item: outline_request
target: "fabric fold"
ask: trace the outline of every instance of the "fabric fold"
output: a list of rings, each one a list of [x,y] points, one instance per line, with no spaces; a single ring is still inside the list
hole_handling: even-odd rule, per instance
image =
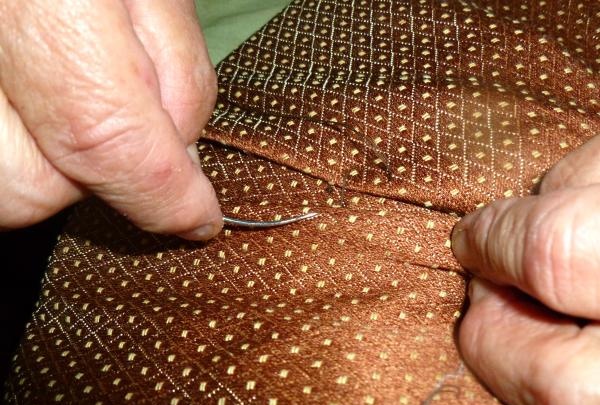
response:
[[[15,357],[5,399],[7,403],[203,403],[335,404],[497,403],[461,362],[454,336],[465,302],[466,275],[452,256],[448,237],[459,216],[495,199],[530,194],[548,169],[564,155],[600,132],[598,28],[600,16],[597,1],[570,3],[555,1],[296,0],[219,65],[219,95],[216,111],[198,147],[203,169],[213,184],[225,214],[250,219],[275,219],[310,211],[320,213],[317,218],[278,228],[252,231],[229,228],[205,245],[141,232],[97,200],[80,204],[60,239],[49,264],[39,303]]]

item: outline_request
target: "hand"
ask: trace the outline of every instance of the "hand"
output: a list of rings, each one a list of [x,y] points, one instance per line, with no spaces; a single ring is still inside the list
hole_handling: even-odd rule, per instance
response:
[[[146,231],[174,233],[189,239],[206,239],[215,235],[222,226],[221,214],[213,187],[201,171],[195,143],[213,108],[216,97],[216,78],[197,22],[193,0],[33,0],[29,1],[0,1],[0,167],[0,228],[18,228],[40,221],[90,193],[96,194]]]
[[[470,305],[460,326],[459,345],[466,363],[499,398],[510,404],[583,404],[600,403],[600,272],[600,137],[596,137],[563,159],[545,176],[538,195],[495,202],[466,216],[455,228],[453,235],[453,249],[458,260],[475,275],[469,286]]]

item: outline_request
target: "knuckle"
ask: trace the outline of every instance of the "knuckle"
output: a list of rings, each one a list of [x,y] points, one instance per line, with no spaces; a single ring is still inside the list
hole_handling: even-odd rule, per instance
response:
[[[135,120],[131,118],[132,114],[127,112],[122,108],[109,105],[105,105],[85,117],[74,117],[69,120],[71,139],[70,149],[74,152],[84,152],[109,146],[126,141],[127,136],[136,132],[141,129],[139,124]]]
[[[54,163],[64,171],[69,173],[76,178],[80,177],[85,178],[85,184],[95,185],[94,177],[100,183],[117,181],[123,177],[127,177],[147,159],[147,153],[151,148],[156,147],[151,136],[144,136],[148,132],[148,124],[135,117],[141,117],[145,114],[135,114],[127,108],[110,107],[106,105],[84,118],[77,118],[69,120],[68,136],[58,140],[64,144],[59,146],[56,155],[51,157]]]

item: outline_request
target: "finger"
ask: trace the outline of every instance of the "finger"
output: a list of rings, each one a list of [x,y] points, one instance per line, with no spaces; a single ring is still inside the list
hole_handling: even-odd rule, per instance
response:
[[[600,186],[590,186],[583,188],[563,190],[538,196],[497,201],[464,217],[454,228],[452,240],[453,250],[457,258],[465,268],[482,277],[500,284],[510,284],[535,297],[553,309],[570,315],[600,319],[600,255],[597,243],[600,238]]]
[[[221,215],[213,188],[189,155],[171,119],[161,106],[157,79],[152,62],[133,31],[128,13],[120,1],[93,2],[89,1],[73,2],[64,0],[58,2],[2,3],[0,46],[7,55],[0,59],[0,83],[42,151],[52,164],[68,177],[84,185],[144,229],[155,232],[178,233],[192,239],[206,239],[218,232],[222,225]],[[17,35],[18,41],[10,40]]]
[[[0,230],[20,228],[34,224],[47,218],[81,198],[83,194],[79,187],[66,178],[49,163],[38,149],[36,143],[27,131],[16,112],[10,105],[0,87],[0,146],[0,183],[2,191],[0,195]]]
[[[600,135],[597,135],[559,161],[544,177],[540,187],[541,194],[569,187],[578,187],[596,184],[600,184]]]
[[[485,384],[502,400],[509,404],[579,404],[600,402],[600,354],[600,327],[595,323],[581,328],[571,320],[549,311],[512,288],[499,287],[475,278],[470,285],[470,305],[460,326],[459,335],[459,347],[466,363]]]
[[[202,33],[196,15],[194,0],[154,0],[150,2],[141,0],[125,0],[135,31],[153,62],[157,72],[163,106],[169,113],[187,145],[197,141],[202,129],[206,124],[213,110],[217,93],[216,73],[210,60]]]

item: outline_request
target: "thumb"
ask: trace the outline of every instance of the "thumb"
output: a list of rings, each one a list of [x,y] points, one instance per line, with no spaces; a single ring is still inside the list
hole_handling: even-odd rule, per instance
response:
[[[597,245],[600,235],[600,215],[597,209],[600,204],[600,185],[561,190],[543,195],[496,201],[466,216],[455,226],[452,239],[452,248],[457,258],[465,268],[479,276],[500,285],[512,285],[536,298],[552,309],[569,315],[600,319],[600,274],[597,270],[600,266],[600,254]]]
[[[186,151],[186,145],[168,114],[162,107],[158,82],[153,64],[135,35],[126,9],[120,1],[114,0],[99,3],[87,1],[52,6],[46,11],[52,14],[51,18],[32,6],[17,7],[9,4],[3,10],[12,16],[0,16],[3,23],[0,30],[17,31],[16,27],[30,27],[18,41],[9,41],[10,35],[0,35],[0,46],[7,54],[8,58],[0,58],[0,78],[7,95],[48,160],[67,177],[74,180],[99,196],[143,229],[154,232],[175,233],[190,239],[207,239],[215,235],[222,226],[221,214],[214,190],[197,163]],[[18,66],[30,65],[25,76]],[[55,26],[65,27],[56,31]]]

